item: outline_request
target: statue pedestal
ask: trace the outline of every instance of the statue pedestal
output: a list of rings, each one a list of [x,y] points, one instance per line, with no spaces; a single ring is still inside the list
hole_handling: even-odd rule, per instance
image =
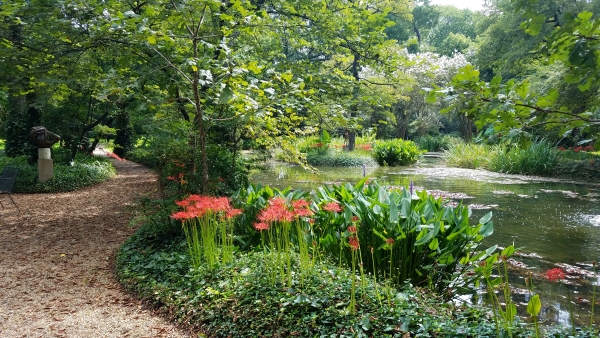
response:
[[[38,177],[40,182],[45,182],[53,177],[54,172],[53,169],[53,160],[51,159],[51,155],[50,148],[38,148]]]

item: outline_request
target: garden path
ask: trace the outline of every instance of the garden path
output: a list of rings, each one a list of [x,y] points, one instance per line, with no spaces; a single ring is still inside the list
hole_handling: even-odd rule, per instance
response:
[[[22,212],[3,201],[6,196],[0,196],[6,208],[0,210],[0,337],[188,337],[189,335],[143,305],[140,301],[124,292],[115,278],[114,269],[115,254],[118,248],[134,230],[128,226],[136,196],[155,194],[157,186],[157,176],[148,169],[131,161],[113,161],[118,175],[112,180],[73,192],[49,194],[17,194],[12,196]]]

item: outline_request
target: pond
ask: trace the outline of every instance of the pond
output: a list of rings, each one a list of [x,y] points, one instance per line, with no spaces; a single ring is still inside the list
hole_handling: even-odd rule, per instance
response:
[[[491,210],[495,227],[494,234],[486,239],[485,245],[507,246],[514,243],[521,254],[512,261],[510,277],[514,300],[518,303],[519,315],[527,316],[525,308],[530,294],[524,280],[529,276],[533,277],[536,292],[540,294],[543,305],[540,320],[547,324],[569,324],[569,302],[567,298],[571,298],[575,320],[582,325],[589,325],[593,285],[600,285],[600,280],[593,273],[592,262],[600,262],[600,182],[581,182],[495,173],[481,170],[462,169],[445,167],[440,160],[427,159],[413,166],[406,167],[348,168],[320,168],[319,173],[311,173],[297,166],[280,164],[252,174],[251,181],[280,188],[290,187],[309,190],[323,184],[355,183],[365,175],[385,185],[407,186],[412,179],[415,186],[429,190],[439,190],[449,193],[448,196],[461,198],[463,203],[472,207],[473,211],[472,223]],[[567,272],[566,283],[547,282],[544,272],[558,266]],[[600,312],[599,303],[597,299],[595,314]],[[600,316],[595,316],[595,322],[600,323]],[[471,302],[483,302],[471,298]],[[453,203],[462,201],[454,198]]]

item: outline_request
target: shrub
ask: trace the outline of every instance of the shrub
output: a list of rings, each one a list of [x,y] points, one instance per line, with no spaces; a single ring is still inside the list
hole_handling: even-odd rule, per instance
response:
[[[186,140],[171,140],[167,142],[147,142],[142,146],[138,146],[128,154],[127,158],[131,160],[145,165],[158,171],[166,194],[170,196],[179,196],[191,193],[197,193],[202,190],[202,169],[201,154],[198,149],[195,153],[191,150]],[[228,195],[241,188],[249,185],[248,177],[249,165],[239,154],[234,162],[233,153],[225,147],[213,144],[209,144],[207,148],[209,183],[208,191],[212,194],[219,195]]]
[[[411,164],[416,162],[423,151],[419,150],[415,143],[409,140],[396,139],[390,140],[376,141],[373,150],[373,155],[378,164],[381,165],[394,166]]]

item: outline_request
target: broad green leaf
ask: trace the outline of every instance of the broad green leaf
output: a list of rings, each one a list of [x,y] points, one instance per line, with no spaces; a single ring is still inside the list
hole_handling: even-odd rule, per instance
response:
[[[479,232],[483,237],[487,237],[493,234],[494,230],[494,226],[493,221],[486,222],[488,223],[483,224],[479,230]]]
[[[487,213],[487,214],[480,218],[479,222],[480,224],[484,224],[488,223],[491,219],[493,214],[492,215],[492,211],[491,211]]]
[[[221,91],[220,100],[221,104],[227,104],[232,98],[234,94],[233,91],[229,85],[226,85],[223,89],[222,93]]]
[[[533,318],[533,316],[537,316],[541,310],[542,304],[540,300],[540,298],[538,294],[534,294],[536,295],[531,296],[528,302],[527,307],[527,311]]]
[[[394,199],[391,199],[389,205],[389,222],[392,223],[398,223],[399,219],[399,214],[398,207]]]
[[[437,250],[439,246],[439,243],[437,238],[434,238],[429,244],[429,248],[432,250]]]

